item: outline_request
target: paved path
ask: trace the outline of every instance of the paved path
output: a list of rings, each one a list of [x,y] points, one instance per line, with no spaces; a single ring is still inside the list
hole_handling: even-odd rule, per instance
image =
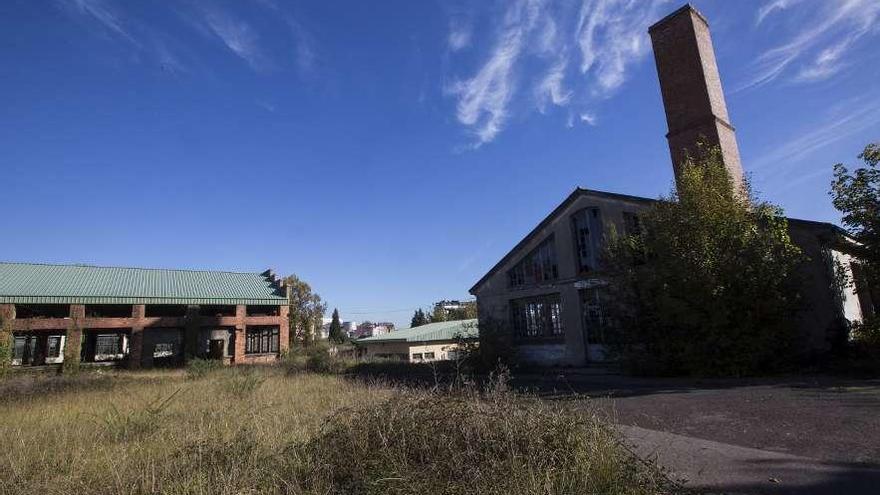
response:
[[[620,425],[620,431],[632,444],[636,453],[644,458],[653,459],[670,472],[671,478],[682,480],[684,487],[701,492],[739,494],[838,494],[855,495],[880,493],[880,469],[851,464],[822,461],[804,457],[738,446],[632,426]]]

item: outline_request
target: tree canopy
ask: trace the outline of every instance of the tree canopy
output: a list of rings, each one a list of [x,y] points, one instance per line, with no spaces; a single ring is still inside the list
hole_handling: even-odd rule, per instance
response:
[[[318,294],[314,292],[309,284],[294,275],[289,275],[283,279],[290,291],[289,310],[289,321],[291,346],[298,342],[304,346],[310,346],[314,341],[314,332],[322,326],[324,314],[326,313],[326,305]]]
[[[796,269],[803,259],[800,249],[790,240],[786,218],[781,209],[753,196],[747,183],[740,189],[734,185],[724,166],[718,148],[699,147],[697,156],[688,159],[681,168],[677,189],[645,211],[641,217],[642,233],[630,236],[619,236],[613,230],[609,235],[606,264],[610,282],[606,289],[614,327],[612,349],[638,371],[655,374],[744,375],[779,368],[791,353],[797,328],[795,318],[800,302]]]
[[[329,333],[328,338],[333,342],[337,343],[341,343],[345,341],[345,336],[343,332],[343,328],[340,319],[338,309],[334,308],[331,321],[329,328]]]

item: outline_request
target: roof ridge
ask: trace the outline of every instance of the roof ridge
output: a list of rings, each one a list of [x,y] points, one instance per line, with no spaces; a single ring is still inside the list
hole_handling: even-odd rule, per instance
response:
[[[167,268],[145,267],[93,265],[82,263],[77,263],[67,264],[61,263],[27,262],[0,261],[0,265],[20,265],[41,266],[64,267],[75,267],[88,268],[111,269],[135,270],[152,271],[170,271],[196,273],[220,273],[262,276],[262,272],[236,271],[226,270],[207,270],[180,268]]]

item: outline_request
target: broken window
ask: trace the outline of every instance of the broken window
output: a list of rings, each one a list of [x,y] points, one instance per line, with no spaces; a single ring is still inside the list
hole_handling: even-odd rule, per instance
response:
[[[123,340],[121,334],[115,333],[113,334],[99,334],[95,336],[94,361],[101,361],[121,359],[123,356]]]
[[[276,325],[272,327],[247,327],[246,331],[245,354],[252,354],[279,353],[279,329]]]
[[[435,353],[433,352],[428,352],[424,353],[424,359],[427,360],[433,360],[435,357]]]
[[[578,273],[590,272],[596,269],[601,251],[601,247],[603,227],[600,210],[597,208],[585,208],[573,214],[571,218],[572,222],[573,235],[575,240],[576,257]]]
[[[415,353],[412,355],[412,359],[418,361],[422,360],[423,358],[423,354],[421,353]]]
[[[612,326],[608,313],[607,289],[603,287],[587,288],[579,291],[582,314],[582,319],[587,338],[588,344],[607,344]]]
[[[558,268],[557,264],[554,237],[550,236],[533,250],[521,261],[518,264],[508,271],[509,285],[512,287],[537,284],[554,280],[558,278]]]
[[[510,303],[512,324],[516,339],[551,339],[563,337],[564,331],[561,312],[561,302],[559,294],[551,294],[542,296],[512,300]]]
[[[624,235],[629,236],[640,236],[642,233],[642,227],[640,217],[636,213],[630,212],[623,212],[624,226]]]

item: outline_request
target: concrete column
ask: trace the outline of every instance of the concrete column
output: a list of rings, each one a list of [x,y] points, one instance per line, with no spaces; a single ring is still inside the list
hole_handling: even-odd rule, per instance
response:
[[[143,351],[143,336],[145,312],[145,305],[132,305],[132,317],[133,321],[131,331],[131,335],[129,359],[129,369],[137,369],[141,367]]]
[[[284,305],[280,307],[279,316],[279,349],[282,354],[288,353],[289,347],[289,306]]]
[[[246,315],[246,305],[236,305],[236,318],[234,344],[234,350],[232,362],[236,364],[244,363],[245,359],[245,349],[246,327],[245,321]]]

